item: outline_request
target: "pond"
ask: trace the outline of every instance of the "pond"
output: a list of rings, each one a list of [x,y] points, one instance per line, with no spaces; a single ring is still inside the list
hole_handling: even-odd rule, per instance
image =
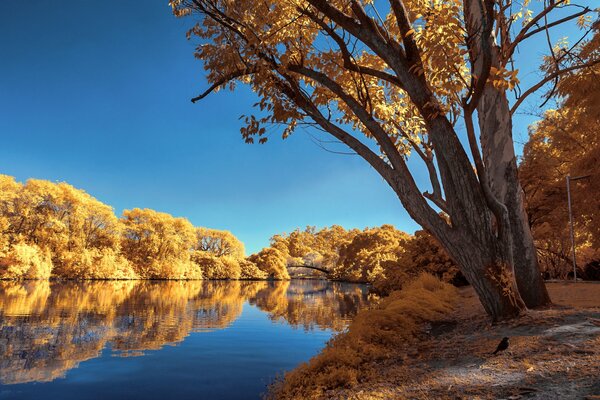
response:
[[[343,330],[357,311],[367,305],[367,291],[365,286],[319,280],[295,280],[291,281],[132,281],[56,282],[50,281],[0,282],[0,399],[259,399],[273,379],[317,354],[334,332]]]

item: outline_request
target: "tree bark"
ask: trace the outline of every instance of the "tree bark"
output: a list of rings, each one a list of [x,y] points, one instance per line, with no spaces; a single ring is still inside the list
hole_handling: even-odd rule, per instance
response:
[[[450,246],[448,251],[461,267],[461,271],[475,290],[484,308],[494,321],[512,318],[517,316],[526,309],[525,305],[516,286],[510,265],[508,264],[507,255],[502,253],[505,246],[491,235],[478,235],[479,244],[477,245],[465,235],[460,235],[460,242],[455,246]]]
[[[484,174],[490,189],[495,199],[505,206],[509,217],[503,221],[497,221],[499,226],[507,223],[510,232],[507,245],[511,246],[512,250],[511,262],[519,291],[527,307],[533,308],[549,304],[550,300],[540,273],[536,252],[524,205],[524,194],[518,179],[516,159],[512,136],[512,119],[508,100],[504,89],[495,87],[488,80],[482,88],[476,86],[474,96],[480,95],[475,104],[478,116],[483,163],[485,167]],[[488,76],[489,68],[494,67],[499,70],[503,67],[500,61],[500,48],[495,42],[494,32],[491,28],[493,24],[493,4],[487,0],[464,0],[466,27],[470,37],[469,43],[470,55],[476,77]]]
[[[512,234],[513,258],[516,279],[519,290],[527,307],[534,308],[546,305],[551,302],[540,272],[536,251],[524,204],[524,194],[518,178],[517,166],[512,137],[512,121],[509,107],[505,92],[488,85],[481,96],[478,112],[483,157],[491,188],[496,197],[505,204],[508,210]]]

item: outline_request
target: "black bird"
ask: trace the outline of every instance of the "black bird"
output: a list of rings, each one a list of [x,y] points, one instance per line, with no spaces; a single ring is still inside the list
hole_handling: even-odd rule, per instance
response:
[[[495,355],[499,352],[506,350],[509,346],[509,339],[508,337],[504,337],[498,345],[496,349],[493,353]]]

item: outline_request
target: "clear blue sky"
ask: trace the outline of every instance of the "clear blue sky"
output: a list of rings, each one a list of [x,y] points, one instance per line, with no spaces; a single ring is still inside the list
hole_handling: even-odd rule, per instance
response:
[[[150,208],[188,218],[195,225],[230,230],[244,242],[249,253],[268,245],[270,235],[308,225],[324,226],[339,224],[348,228],[392,224],[410,233],[419,227],[410,219],[389,187],[359,157],[330,154],[316,146],[307,134],[300,131],[285,141],[273,136],[267,145],[244,145],[239,132],[239,116],[249,111],[256,98],[245,87],[235,92],[223,91],[195,105],[188,100],[205,88],[201,63],[193,58],[193,44],[185,40],[185,32],[194,21],[172,17],[167,0],[137,1],[46,0],[23,2],[1,1],[0,7],[0,173],[11,175],[22,181],[31,177],[66,182],[85,190],[100,200],[113,206],[117,214],[128,208]],[[516,118],[515,138],[524,138],[528,119]],[[542,50],[533,53],[532,62],[538,60]],[[418,181],[423,182],[426,175],[417,175]]]

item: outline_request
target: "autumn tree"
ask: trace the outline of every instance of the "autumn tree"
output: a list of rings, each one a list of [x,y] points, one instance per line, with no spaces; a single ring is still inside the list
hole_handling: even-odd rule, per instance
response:
[[[3,264],[8,268],[2,276],[9,278],[47,278],[51,274],[55,276],[74,278],[135,278],[136,276],[128,262],[119,254],[120,232],[119,222],[112,209],[83,191],[65,183],[54,183],[43,180],[30,179],[24,184],[18,183],[12,177],[0,175],[1,196],[0,201],[0,224],[2,228],[0,235],[3,239]]]
[[[275,248],[269,247],[268,248],[264,248],[259,252],[248,257],[248,261],[254,263],[258,269],[266,273],[269,279],[284,280],[291,279],[287,270],[286,259],[284,254]]]
[[[201,227],[196,227],[196,243],[193,248],[196,250],[210,253],[217,257],[228,256],[240,259],[245,257],[245,252],[243,243],[229,231],[212,229]]]
[[[573,182],[571,192],[574,214],[575,236],[579,261],[583,263],[600,258],[600,130],[600,63],[591,67],[563,76],[556,82],[555,94],[559,97],[557,107],[546,111],[542,119],[530,128],[530,136],[525,148],[519,172],[526,195],[528,214],[544,272],[550,278],[566,278],[572,271],[571,246],[567,205],[566,176],[587,178]],[[600,33],[596,32],[592,39],[583,48],[578,56],[587,62],[600,58]],[[554,59],[548,58],[547,69],[552,67]],[[579,270],[580,276],[585,271]]]
[[[355,229],[349,231],[338,225],[335,225],[317,230],[315,227],[308,226],[303,230],[297,229],[288,234],[284,233],[275,235],[270,239],[272,247],[277,249],[287,256],[287,267],[296,267],[301,266],[316,267],[332,271],[337,264],[339,259],[339,252],[342,246],[350,242],[359,231]]]
[[[410,238],[410,235],[396,229],[390,225],[384,225],[380,227],[367,229],[355,235],[351,242],[343,246],[340,250],[340,261],[334,271],[334,276],[338,279],[360,282],[372,282],[378,275],[382,274],[385,267],[386,262],[398,260],[406,244]]]
[[[131,261],[139,275],[144,278],[196,279],[202,277],[201,270],[191,259],[191,251],[196,239],[194,227],[188,220],[152,210],[135,208],[131,210],[125,210],[121,219],[123,227],[122,251],[126,258]]]
[[[440,278],[442,281],[450,283],[456,286],[466,285],[467,282],[454,261],[448,255],[436,240],[436,239],[425,231],[421,230],[415,233],[405,246],[402,263],[410,266],[411,274],[416,275],[425,272]]]
[[[238,261],[240,269],[240,275],[239,279],[244,280],[262,280],[267,278],[268,274],[264,271],[258,268],[258,267],[255,263],[247,259],[243,259]]]
[[[0,279],[46,279],[52,277],[76,279],[201,279],[204,275],[209,279],[265,279],[267,274],[251,262],[244,259],[244,244],[230,232],[193,226],[185,219],[147,209],[126,210],[122,218],[118,219],[111,208],[83,191],[63,182],[55,183],[44,180],[30,179],[24,185],[8,175],[0,175]]]
[[[210,87],[191,101],[198,101],[213,91],[242,82],[250,85],[258,96],[258,114],[246,117],[242,135],[250,143],[257,137],[264,144],[269,125],[282,125],[284,139],[299,126],[314,126],[344,144],[367,161],[392,188],[411,217],[435,237],[458,264],[478,294],[487,312],[495,319],[513,317],[525,308],[544,305],[550,301],[539,271],[534,244],[525,212],[512,139],[512,113],[528,95],[561,74],[581,67],[584,62],[551,69],[539,84],[523,91],[511,109],[506,92],[518,84],[517,71],[512,69],[516,49],[526,40],[577,18],[585,29],[590,8],[573,6],[565,0],[544,3],[538,13],[509,0],[458,0],[446,1],[392,0],[377,2],[365,0],[272,0],[260,2],[234,2],[223,0],[170,0],[175,16],[199,15],[200,20],[187,34],[202,39],[195,56],[203,61]],[[421,162],[431,178],[430,191],[418,187],[406,162],[411,151]],[[467,146],[459,138],[464,125]],[[554,17],[560,11],[569,13],[563,18]],[[582,42],[570,50],[577,53]],[[449,218],[438,215],[441,209]]]

